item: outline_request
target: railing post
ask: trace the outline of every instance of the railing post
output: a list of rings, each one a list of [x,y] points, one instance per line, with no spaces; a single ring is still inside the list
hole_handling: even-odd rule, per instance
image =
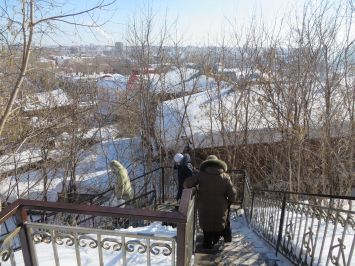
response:
[[[255,193],[256,192],[252,191],[252,201],[251,205],[250,218],[250,222],[251,224],[253,212],[254,198]]]
[[[281,243],[282,237],[282,233],[284,220],[286,205],[286,193],[283,193],[282,207],[281,214],[279,229],[279,232],[276,247],[276,257],[279,249],[279,244]]]
[[[197,219],[197,191],[195,192],[194,201],[194,213],[193,230],[193,253],[195,253],[195,247],[196,249],[195,240],[196,229]]]
[[[186,241],[185,237],[186,233],[186,223],[178,223],[177,226],[177,261],[176,266],[185,266],[185,258],[186,252],[185,254]]]
[[[21,229],[19,233],[18,233],[21,245],[22,252],[25,266],[34,266],[35,264],[33,261],[33,254],[31,253],[30,242],[28,242],[32,240],[28,239],[28,237],[24,224],[28,222],[27,214],[26,210],[18,210],[15,215],[16,223],[17,226],[21,226]]]
[[[162,198],[162,203],[164,203],[165,194],[164,192],[165,174],[165,169],[166,168],[162,167],[162,194],[161,192]]]
[[[92,218],[92,224],[93,222],[92,226],[95,228],[95,220],[93,215]],[[90,201],[90,205],[93,205],[93,200],[91,197]]]
[[[176,266],[185,266],[186,257],[187,243],[187,238],[186,234],[188,218],[189,208],[192,192],[192,190],[188,189],[184,189],[182,195],[180,203],[178,212],[186,216],[186,221],[181,223],[177,223],[177,261]]]
[[[154,210],[157,210],[157,206],[156,199],[157,195],[155,194],[157,194],[155,190],[154,193]]]
[[[242,185],[243,189],[242,194],[241,205],[241,209],[243,207],[244,201],[245,186],[246,178],[246,172],[244,172],[243,183],[243,187]]]

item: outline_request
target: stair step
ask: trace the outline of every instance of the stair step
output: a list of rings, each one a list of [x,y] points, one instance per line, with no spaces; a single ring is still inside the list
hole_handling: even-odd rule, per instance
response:
[[[255,237],[247,235],[245,235],[238,233],[232,232],[232,236],[233,242],[237,242],[243,240],[251,240],[255,239]]]
[[[234,234],[234,232],[232,232],[232,240],[233,242],[246,241],[250,241],[255,240],[255,237],[242,235],[240,234]],[[196,236],[198,238],[202,238],[202,241],[204,236],[202,232],[198,232]],[[223,240],[223,237],[221,237],[220,240]]]
[[[176,211],[175,207],[180,205],[179,204],[178,202],[164,202],[166,203],[159,204],[157,205],[157,209],[155,210],[168,212],[172,212]]]
[[[229,248],[251,246],[256,248],[260,248],[264,247],[262,243],[258,242],[256,243],[252,241],[248,241],[243,240],[239,241],[235,241],[228,243],[224,243],[222,244],[224,248]]]
[[[259,261],[249,264],[248,262],[247,264],[243,263],[238,264],[230,263],[217,262],[201,261],[195,261],[194,265],[199,266],[278,266],[278,264],[273,262],[263,261]]]
[[[219,265],[217,266],[224,265],[255,265],[276,266],[277,264],[277,260],[263,259],[259,259],[256,257],[244,257],[226,256],[222,256],[211,254],[195,254],[194,263],[194,265]]]
[[[263,252],[255,252],[251,251],[247,252],[243,251],[234,251],[220,250],[217,254],[217,255],[222,256],[227,256],[240,257],[258,259],[270,260],[274,260],[278,261],[278,259],[276,259],[273,253]]]

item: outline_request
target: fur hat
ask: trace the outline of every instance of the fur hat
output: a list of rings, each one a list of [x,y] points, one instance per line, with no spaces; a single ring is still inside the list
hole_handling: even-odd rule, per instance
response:
[[[175,162],[177,162],[177,163],[181,161],[181,160],[184,156],[180,153],[177,153],[174,158]]]
[[[218,160],[218,157],[214,155],[210,155],[206,158],[206,160],[215,159],[213,160]]]
[[[199,170],[202,171],[206,171],[204,170],[208,167],[214,166],[220,168],[224,170],[224,172],[227,172],[228,168],[226,163],[222,161],[214,159],[208,159],[210,160],[206,160],[200,164]]]

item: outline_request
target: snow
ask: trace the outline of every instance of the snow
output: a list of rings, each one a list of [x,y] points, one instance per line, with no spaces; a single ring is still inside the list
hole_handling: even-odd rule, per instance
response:
[[[184,97],[178,98],[163,102],[158,107],[157,126],[167,141],[167,149],[174,149],[176,142],[181,142],[181,137],[185,136],[194,142],[194,149],[217,147],[225,145],[238,145],[245,142],[245,129],[247,129],[247,144],[277,142],[282,140],[282,136],[279,130],[280,124],[277,119],[278,112],[287,113],[284,106],[280,105],[275,110],[275,106],[265,99],[270,97],[262,86],[257,84],[249,86],[242,91],[238,89],[238,85],[221,81],[218,86],[215,82],[206,81],[205,88],[201,93],[190,94],[188,90]],[[319,129],[323,127],[325,108],[325,98],[317,93],[315,87],[309,98],[309,109],[306,114],[310,122],[309,139],[318,138],[322,131]],[[331,103],[339,109],[338,113],[342,114],[340,120],[335,115],[332,122],[331,133],[333,137],[342,137],[347,135],[349,131],[349,116],[344,105],[344,95],[333,93]],[[203,81],[203,75],[198,78]],[[278,102],[275,95],[274,102]],[[195,78],[190,82],[196,82]],[[184,149],[180,145],[179,149]]]
[[[125,90],[126,88],[126,84],[129,79],[129,76],[124,76],[117,74],[110,74],[110,77],[108,77],[107,74],[102,76],[107,76],[98,80],[97,84],[99,88],[104,88],[116,90]]]
[[[117,136],[119,132],[116,125],[109,125],[109,126],[105,126],[100,128],[94,128],[90,129],[83,135],[77,137],[81,137],[83,139],[89,139],[94,138],[95,141],[112,141],[117,138]]]
[[[216,112],[218,112],[220,102],[217,96],[222,97],[223,107],[224,111],[229,113],[229,111],[233,114],[232,108],[235,106],[236,96],[230,88],[217,89],[216,87],[202,92],[163,102],[160,106],[162,123],[158,120],[160,124],[157,125],[164,134],[168,147],[174,147],[176,140],[180,140],[180,135],[184,135],[190,138],[194,136],[195,147],[200,148],[202,143],[198,143],[207,140],[206,135],[210,137],[211,132],[220,132],[223,130],[229,130],[228,126],[233,124],[236,119],[232,117],[227,121],[218,119],[216,116]],[[261,121],[259,121],[258,126],[262,127]]]
[[[156,93],[162,93],[160,92],[169,93],[177,93],[195,91],[203,91],[215,85],[214,79],[205,75],[200,75],[199,71],[195,69],[187,68],[179,68],[159,75],[155,74],[150,74],[149,79],[152,85],[152,90]]]
[[[268,253],[268,258],[271,259],[275,260],[279,260],[277,263],[278,266],[293,266],[293,264],[279,253],[278,256],[275,256],[275,249],[271,246],[265,241],[256,234],[252,228],[248,227],[245,216],[245,214],[243,211],[242,217],[237,217],[235,213],[231,213],[231,222],[232,234],[234,237],[234,233],[233,231],[243,232],[243,236],[247,236],[247,241],[251,243],[252,246],[255,242],[255,244],[260,244],[258,245],[259,247],[261,243],[262,248],[258,248],[258,252],[267,253]]]
[[[38,149],[34,149],[32,150],[27,150],[21,151],[11,155],[5,155],[0,157],[0,172],[2,172],[3,173],[26,165],[40,161],[42,159],[41,155],[41,151]]]
[[[141,162],[142,154],[140,150],[140,138],[124,138],[122,139],[109,140],[93,145],[88,151],[82,151],[78,153],[78,164],[76,170],[76,179],[79,192],[85,194],[95,194],[103,192],[110,188],[110,184],[113,184],[113,177],[109,165],[110,161],[116,160],[126,167],[132,179],[144,173],[144,163]],[[3,202],[12,202],[19,198],[32,199],[41,199],[44,184],[42,179],[43,175],[43,169],[38,169],[8,177],[1,181],[0,192],[1,198]],[[1,171],[9,171],[19,167],[42,159],[41,155],[41,151],[28,149],[18,153],[11,157],[6,164],[1,166]],[[49,201],[57,201],[57,193],[61,191],[63,179],[67,170],[64,167],[55,169],[51,168],[47,169],[47,175],[49,181],[47,185]],[[49,157],[55,162],[60,163],[62,158],[66,158],[68,150],[65,148],[66,142],[63,138],[59,149],[50,150]],[[107,134],[103,137],[107,139],[112,132],[110,127],[107,127]],[[4,162],[8,157],[2,156],[0,161]],[[70,138],[69,134],[62,137],[65,138]],[[65,179],[69,182],[70,176]],[[135,185],[139,186],[139,182]]]
[[[55,107],[66,106],[72,104],[73,102],[62,89],[59,89],[51,91],[48,92],[38,93],[26,96],[24,102],[23,111],[30,111],[39,110],[47,108],[51,108]]]
[[[17,181],[15,177],[8,177],[1,181],[0,194],[1,192],[2,201],[11,202],[15,201],[19,198],[22,198],[34,200],[38,200],[42,199],[43,195],[43,191],[44,183],[43,179],[39,179],[40,173],[31,173],[28,175],[21,175],[17,176]],[[57,194],[55,191],[55,189],[62,180],[58,178],[53,178],[48,181],[47,186],[48,191],[47,193],[48,201],[57,201]]]
[[[38,60],[39,62],[43,63],[47,63],[49,60],[43,57],[39,57]]]

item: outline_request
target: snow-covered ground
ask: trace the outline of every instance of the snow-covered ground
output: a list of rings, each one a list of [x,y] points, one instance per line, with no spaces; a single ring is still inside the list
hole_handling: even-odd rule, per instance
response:
[[[109,189],[113,181],[113,177],[109,165],[110,161],[117,160],[128,169],[131,179],[144,173],[144,164],[141,160],[142,154],[140,150],[140,139],[133,139],[125,138],[105,141],[92,146],[89,150],[78,153],[78,164],[76,170],[76,177],[78,192],[82,194],[97,194]],[[43,192],[43,169],[38,169],[8,177],[1,181],[0,192],[2,201],[13,202],[18,198],[29,199],[40,199]],[[65,177],[66,170],[64,166],[63,168],[53,168],[47,169],[48,182],[47,187],[49,201],[57,201],[57,193],[60,193],[63,183],[63,177]],[[0,170],[6,171],[25,165],[31,162],[33,163],[41,159],[41,152],[34,150],[26,150],[16,154],[10,158],[7,163],[2,166]],[[65,149],[60,148],[51,151],[49,157],[54,161],[60,163],[61,158],[68,156]],[[2,156],[0,161],[5,161],[8,157]],[[108,131],[108,135],[112,134],[112,131]],[[66,181],[69,182],[69,176]]]
[[[65,106],[69,105],[73,103],[73,100],[69,98],[67,94],[61,89],[57,89],[52,91],[32,94],[33,95],[27,95],[25,98],[24,103],[25,103],[23,107],[22,106],[23,111],[30,111],[39,110],[47,108],[51,108],[56,107]]]
[[[273,254],[275,254],[275,249],[265,241],[256,234],[252,228],[248,227],[245,216],[245,213],[243,213],[242,217],[237,217],[234,212],[231,215],[231,226],[232,230],[238,230],[238,232],[243,232],[244,235],[248,237],[248,241],[252,243],[259,243],[258,247],[259,245],[264,246],[260,249],[259,247],[259,252],[265,253],[269,253],[269,259],[275,259],[280,260],[277,262],[278,266],[293,266],[293,264],[287,259],[279,253],[277,257]]]

